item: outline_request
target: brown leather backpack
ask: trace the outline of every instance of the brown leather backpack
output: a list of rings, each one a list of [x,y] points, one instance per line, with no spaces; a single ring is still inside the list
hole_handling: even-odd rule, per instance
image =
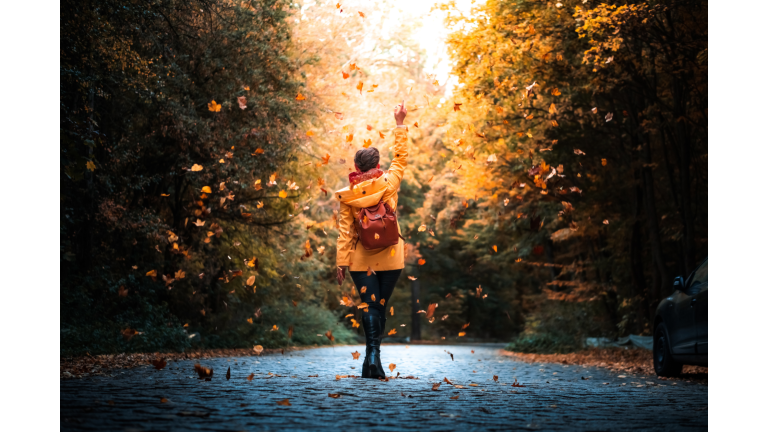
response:
[[[357,215],[357,239],[355,246],[357,245],[357,241],[362,241],[363,247],[367,250],[386,248],[397,244],[402,236],[399,234],[396,215],[395,211],[386,203],[380,202],[378,204],[365,208],[360,209]]]

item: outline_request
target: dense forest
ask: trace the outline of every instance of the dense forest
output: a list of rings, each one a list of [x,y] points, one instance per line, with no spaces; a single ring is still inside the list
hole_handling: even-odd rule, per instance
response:
[[[114,352],[351,343],[357,340],[360,301],[349,278],[341,287],[334,282],[337,203],[331,192],[346,186],[355,150],[372,145],[380,148],[386,169],[393,137],[392,105],[404,99],[408,108],[410,164],[401,187],[398,214],[407,249],[406,268],[393,297],[392,339],[414,335],[427,340],[477,339],[511,342],[510,348],[522,351],[566,351],[580,348],[585,337],[648,334],[657,302],[670,292],[673,277],[689,273],[707,254],[707,3],[694,1],[625,2],[485,0],[468,11],[448,2],[432,8],[451,32],[446,42],[456,86],[437,79],[427,67],[429,54],[418,42],[419,22],[391,18],[390,11],[404,6],[391,2],[172,0],[63,1],[60,9],[60,167],[61,355]]]

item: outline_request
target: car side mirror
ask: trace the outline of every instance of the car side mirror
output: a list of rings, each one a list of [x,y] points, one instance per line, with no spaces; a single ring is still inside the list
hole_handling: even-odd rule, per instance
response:
[[[673,285],[673,289],[676,291],[683,291],[684,285],[684,280],[682,276],[676,276],[674,280]]]

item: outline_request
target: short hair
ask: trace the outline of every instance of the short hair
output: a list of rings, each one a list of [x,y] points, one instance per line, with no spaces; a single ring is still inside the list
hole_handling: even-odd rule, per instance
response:
[[[355,165],[363,172],[367,171],[376,167],[379,163],[380,156],[377,148],[373,147],[358,150],[355,155],[354,160]]]

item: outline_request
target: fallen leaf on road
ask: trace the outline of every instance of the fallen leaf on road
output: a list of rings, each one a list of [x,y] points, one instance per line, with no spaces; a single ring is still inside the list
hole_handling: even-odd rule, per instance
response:
[[[278,401],[277,404],[277,405],[286,406],[291,406],[289,399],[286,398],[286,399]]]
[[[512,382],[511,386],[514,387],[525,387],[525,386],[519,383],[515,377],[513,384]]]
[[[213,369],[204,367],[199,364],[195,364],[194,369],[197,373],[198,374],[200,379],[205,379],[203,378],[210,380],[213,374]]]
[[[164,360],[166,359],[159,359],[155,360],[152,360],[151,363],[157,370],[160,370],[164,368],[167,364],[168,363]]]
[[[360,356],[360,354],[357,350],[356,352],[351,353],[353,357],[354,360],[358,360]]]
[[[169,400],[165,398],[161,398],[160,402],[163,403],[167,403],[168,401]]]
[[[477,384],[471,383],[473,384],[469,384],[469,386],[476,387],[479,385]]]
[[[463,389],[467,388],[461,385],[454,385],[455,388]]]
[[[445,382],[450,385],[453,385],[453,383],[445,377],[444,379],[444,383]]]
[[[388,332],[388,336],[389,334],[390,336],[396,334],[396,329],[392,329]]]
[[[498,382],[498,376],[494,375],[493,378],[494,382]]]
[[[388,367],[391,372],[396,368],[396,365],[394,363],[390,363]]]
[[[451,353],[447,351],[444,352],[446,352],[451,356],[452,362],[454,359],[454,355]]]
[[[338,394],[328,393],[328,396],[332,398],[340,398],[341,396],[341,394]]]
[[[454,400],[458,400],[460,395],[457,395],[453,397],[450,397],[450,399]]]
[[[254,373],[251,373],[247,378],[248,381],[252,381],[254,377]]]
[[[432,387],[433,392],[434,391],[437,391],[439,388],[441,384],[442,383],[434,383]]]

